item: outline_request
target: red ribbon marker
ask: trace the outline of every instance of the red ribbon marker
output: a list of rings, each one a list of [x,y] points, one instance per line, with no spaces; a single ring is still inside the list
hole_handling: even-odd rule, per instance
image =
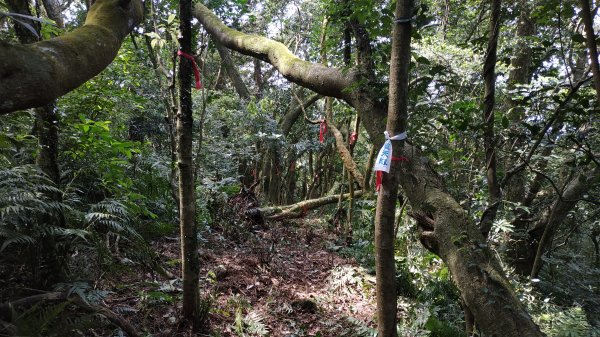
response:
[[[195,78],[195,88],[197,89],[201,89],[202,85],[200,81],[200,74],[194,57],[188,54],[183,52],[179,49],[177,53],[178,56],[182,56],[186,58],[192,62],[193,66],[193,70]]]
[[[356,132],[352,132],[350,136],[350,146],[353,146],[356,142],[358,138],[358,134]]]
[[[323,143],[324,141],[324,136],[327,131],[327,125],[326,120],[322,120],[320,124],[320,132],[319,139],[320,143]]]
[[[383,172],[384,171],[376,171],[376,191],[380,191],[379,190],[382,184]],[[392,157],[392,161],[402,161],[407,162],[409,161],[407,157],[401,156],[399,157]]]

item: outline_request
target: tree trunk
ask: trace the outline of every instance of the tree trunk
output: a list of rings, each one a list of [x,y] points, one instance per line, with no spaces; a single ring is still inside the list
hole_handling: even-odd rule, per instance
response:
[[[39,151],[36,159],[36,163],[44,173],[50,178],[57,188],[60,188],[60,173],[58,163],[58,152],[59,130],[55,104],[52,103],[40,108],[35,108],[38,137]],[[48,235],[43,241],[41,248],[41,264],[42,266],[40,275],[41,287],[46,290],[53,285],[60,282],[64,282],[67,276],[68,260],[67,251],[70,249],[64,241],[61,249],[57,243],[55,237]],[[48,226],[55,226],[61,228],[65,228],[65,220],[63,214],[59,213],[56,217],[48,215],[42,216],[40,220]],[[62,197],[61,193],[51,193],[47,196],[52,200],[62,203]]]
[[[177,114],[177,155],[179,175],[180,225],[183,289],[183,318],[192,324],[193,330],[198,331],[201,327],[199,308],[199,260],[197,252],[197,230],[195,220],[195,206],[194,179],[192,158],[193,154],[192,141],[193,130],[192,103],[191,88],[192,62],[181,56],[179,64],[179,110]],[[181,36],[179,42],[181,51],[189,55],[193,54],[191,39],[192,35],[191,20],[191,0],[180,0],[179,4]]]
[[[363,188],[364,178],[362,174],[359,170],[357,166],[352,157],[352,155],[348,149],[341,133],[331,121],[328,123],[329,129],[334,136],[336,142],[335,143],[336,147],[344,165],[344,166],[352,176],[359,184],[361,188]]]
[[[14,22],[14,30],[17,37],[20,43],[25,44],[29,44],[38,41],[38,36],[36,36],[28,29],[23,25],[17,22]],[[29,16],[33,16],[30,7],[30,2],[21,0],[7,0],[6,4],[10,12]],[[28,19],[24,18],[20,18],[24,23],[28,24],[35,29],[39,36],[40,26],[38,22]]]
[[[494,126],[495,84],[496,80],[495,67],[497,56],[497,47],[500,28],[500,22],[501,0],[491,0],[491,10],[489,34],[483,73],[485,85],[484,101],[483,120],[484,127],[483,134],[485,153],[485,167],[488,191],[488,205],[481,218],[480,227],[484,237],[487,237],[494,221],[501,202],[501,191],[497,176],[496,144]]]
[[[38,151],[35,162],[54,184],[58,188],[60,188],[60,175],[57,157],[58,153],[58,118],[55,111],[56,106],[54,101],[35,109],[36,124],[35,128],[38,139]],[[56,237],[46,234],[38,251],[39,253],[32,262],[35,266],[34,282],[40,289],[47,289],[56,283],[63,282],[67,275],[68,258],[66,252],[67,248],[59,249],[56,242]],[[38,222],[43,226],[55,226],[61,228],[65,228],[65,222],[62,213],[55,216],[48,214],[43,214],[38,217]],[[11,12],[31,16],[28,0],[9,0],[8,5]],[[36,42],[39,38],[28,30],[14,28],[20,43],[26,44]],[[62,17],[51,8],[47,8],[49,17],[56,22],[58,26],[62,28]],[[53,201],[62,202],[62,193],[46,192],[46,196]],[[40,34],[39,25],[31,24],[36,29],[39,36]]]
[[[549,250],[550,245],[558,227],[567,216],[569,212],[583,196],[593,187],[597,185],[600,178],[600,168],[596,167],[593,171],[577,174],[566,186],[564,190],[551,207],[542,217],[539,222],[533,229],[538,229],[543,228],[543,232],[538,230],[538,233],[542,232],[541,236],[537,245],[531,248],[536,248],[535,258],[531,260],[532,264],[530,278],[536,278],[543,264],[542,257]]]
[[[376,285],[378,325],[377,329],[379,337],[390,337],[397,336],[396,319],[397,302],[394,248],[394,234],[395,212],[397,198],[399,162],[392,160],[391,168],[389,174],[383,172],[383,180],[378,194],[375,218]],[[410,58],[410,49],[413,11],[413,0],[397,0],[395,14],[395,21],[392,32],[392,49],[390,63],[389,96],[389,103],[387,123],[387,131],[393,136],[406,131],[408,111],[408,85]],[[392,154],[392,158],[401,156],[404,140],[394,141]]]
[[[270,176],[268,190],[268,198],[269,202],[275,205],[280,204],[281,178],[282,173],[282,169],[280,159],[279,149],[275,145],[271,145],[267,157],[270,162],[271,169],[269,173]]]
[[[254,78],[257,90],[256,92],[256,96],[258,99],[262,98],[263,92],[264,83],[260,61],[261,60],[255,59],[254,60]]]
[[[57,26],[61,28],[65,27],[64,26],[64,22],[62,16],[62,14],[60,8],[60,4],[55,0],[42,0],[44,7],[49,18],[54,21]]]
[[[364,177],[363,184],[365,190],[370,190],[370,183],[373,170],[373,168],[376,156],[379,149],[377,148],[373,145],[370,150],[369,156],[367,162],[365,166],[365,173]]]
[[[590,59],[597,101],[598,106],[600,106],[600,69],[598,61],[598,53],[596,41],[596,38],[593,27],[593,21],[591,12],[589,2],[588,0],[580,0],[581,6],[582,7],[581,14],[584,25],[586,36],[586,46],[587,44]]]
[[[508,84],[508,91],[513,90],[519,85],[529,84],[530,75],[530,67],[532,58],[531,45],[528,40],[534,33],[534,24],[530,16],[531,10],[530,0],[519,0],[516,7],[519,12],[517,27],[517,38],[518,40],[516,52],[511,61],[511,69],[509,73]],[[511,128],[516,136],[511,145],[513,147],[519,148],[523,146],[526,139],[526,136],[517,125],[523,121],[525,114],[525,109],[518,101],[514,100],[511,94],[506,99],[506,103],[509,109],[508,118],[512,124]],[[512,202],[522,202],[526,192],[526,172],[523,170],[514,175],[507,184],[505,188],[505,199]],[[511,163],[515,163],[519,159],[519,155],[509,154],[505,161],[507,167]]]
[[[421,241],[424,246],[441,257],[447,265],[464,302],[471,311],[481,331],[487,336],[515,336],[526,337],[543,335],[519,301],[513,290],[493,252],[487,247],[486,240],[477,226],[469,220],[469,216],[446,190],[440,176],[433,170],[417,148],[406,143],[402,154],[409,160],[401,165],[400,183],[410,202],[414,217],[417,221]]]

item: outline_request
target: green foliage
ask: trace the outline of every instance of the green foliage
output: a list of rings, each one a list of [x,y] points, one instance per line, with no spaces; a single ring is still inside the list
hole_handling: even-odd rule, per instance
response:
[[[438,320],[435,316],[430,316],[426,324],[425,323],[425,328],[431,332],[430,337],[457,337],[464,336],[465,333],[454,326],[449,324],[446,322]]]
[[[15,336],[59,336],[59,332],[56,329],[56,324],[59,320],[60,316],[66,309],[69,304],[69,301],[65,301],[55,304],[46,304],[38,303],[22,313],[14,313],[12,321],[10,322],[13,327],[13,331],[10,332]],[[63,326],[60,333],[64,333],[65,331]]]
[[[112,233],[129,239],[135,241],[140,241],[143,239],[131,225],[131,213],[129,208],[124,204],[116,200],[106,199],[99,203],[92,205],[89,210],[84,216],[86,229],[101,233]]]
[[[600,335],[600,330],[591,328],[584,312],[580,307],[562,308],[553,307],[549,305],[545,307],[544,305],[546,313],[541,314],[538,318],[538,322],[543,331],[547,333],[549,336],[564,337],[573,337],[596,336]]]
[[[140,153],[140,144],[136,142],[117,140],[110,131],[110,127],[111,121],[93,121],[80,114],[80,123],[71,124],[75,132],[68,141],[73,145],[64,153],[75,161],[84,161],[89,165],[87,169],[100,174],[98,178],[100,185],[113,193],[125,190],[126,191],[132,187],[133,183],[132,179],[126,174],[126,169],[131,163],[133,156]]]
[[[140,294],[140,298],[142,302],[146,305],[168,304],[172,304],[175,300],[173,296],[163,292],[159,291],[142,291]]]
[[[61,190],[55,187],[53,183],[34,166],[29,165],[25,166],[17,166],[7,169],[0,170],[0,238],[1,242],[0,251],[10,248],[14,252],[32,252],[37,250],[37,246],[46,240],[55,239],[61,241],[76,242],[86,241],[87,232],[81,229],[58,227],[51,222],[46,222],[50,219],[58,219],[69,214],[76,215],[76,211],[68,204],[53,199],[48,195],[55,194],[62,194]]]

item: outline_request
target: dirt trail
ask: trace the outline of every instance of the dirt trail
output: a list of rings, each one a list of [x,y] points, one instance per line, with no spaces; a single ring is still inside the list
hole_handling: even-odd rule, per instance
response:
[[[331,250],[335,237],[321,228],[309,225],[311,220],[301,220],[297,222],[271,223],[268,230],[246,232],[236,243],[217,233],[208,234],[199,252],[201,260],[201,293],[212,302],[209,317],[211,332],[197,336],[280,336],[284,337],[317,336],[371,336],[374,325],[374,277],[366,273],[354,260],[342,257]],[[124,287],[107,300],[109,306],[124,306],[130,310],[120,310],[138,326],[143,326],[154,336],[193,336],[188,332],[182,331],[178,324],[180,295],[180,281],[146,274],[129,280],[130,286]],[[153,245],[173,274],[178,276],[179,240],[164,240]]]

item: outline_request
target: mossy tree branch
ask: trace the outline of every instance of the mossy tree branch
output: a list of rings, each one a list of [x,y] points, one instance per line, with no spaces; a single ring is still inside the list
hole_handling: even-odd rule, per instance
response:
[[[257,35],[245,34],[228,27],[214,14],[206,7],[201,4],[196,4],[194,9],[193,14],[216,41],[229,48],[242,54],[254,57],[271,64],[288,80],[322,95],[342,99],[355,108],[362,114],[369,115],[362,119],[370,137],[379,143],[383,142],[384,119],[386,115],[386,104],[373,99],[373,93],[358,69],[353,68],[348,71],[302,60],[296,56],[282,43]]]
[[[0,114],[44,105],[76,88],[99,73],[109,65],[117,54],[123,40],[126,36],[142,19],[142,6],[140,0],[97,0],[91,8],[83,26],[59,37],[27,45],[11,44],[0,40]]]

